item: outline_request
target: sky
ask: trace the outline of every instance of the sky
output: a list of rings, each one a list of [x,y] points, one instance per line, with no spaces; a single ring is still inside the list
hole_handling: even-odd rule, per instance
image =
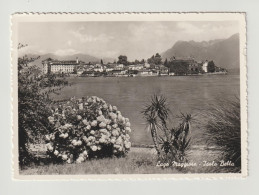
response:
[[[231,21],[191,21],[147,22],[101,22],[27,22],[19,23],[18,30],[18,42],[29,46],[22,49],[21,53],[29,53],[40,54],[53,53],[60,56],[71,55],[79,53],[91,55],[100,58],[111,58],[116,59],[120,55],[126,55],[129,60],[142,59],[146,59],[156,53],[161,53],[172,47],[174,43],[180,40],[185,41],[207,41],[217,39],[225,39],[238,32],[239,27],[237,22]]]

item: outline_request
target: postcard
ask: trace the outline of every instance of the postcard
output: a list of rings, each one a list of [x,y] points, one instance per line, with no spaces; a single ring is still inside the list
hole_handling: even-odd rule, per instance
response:
[[[11,18],[12,40],[11,59],[12,63],[13,165],[13,178],[20,180],[66,180],[147,179],[216,178],[243,178],[247,176],[247,113],[246,58],[246,13],[197,13],[192,13],[14,13]]]

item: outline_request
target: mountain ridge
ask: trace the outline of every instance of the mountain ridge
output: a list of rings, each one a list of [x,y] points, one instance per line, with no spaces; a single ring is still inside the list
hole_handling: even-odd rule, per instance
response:
[[[195,42],[197,41],[177,41],[172,47],[161,54],[163,59],[169,59],[173,57],[181,58],[192,57],[198,61],[209,60],[213,60],[217,66],[228,69],[239,69],[239,33],[233,35],[226,39],[218,39],[207,41]]]

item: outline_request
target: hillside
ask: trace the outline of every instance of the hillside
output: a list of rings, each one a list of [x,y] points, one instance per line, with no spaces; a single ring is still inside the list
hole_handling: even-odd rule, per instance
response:
[[[218,66],[229,69],[239,69],[239,34],[235,34],[233,35],[227,39],[222,39],[207,41],[200,42],[190,41],[179,41],[174,44],[174,46],[163,53],[162,54],[163,59],[169,59],[175,56],[175,57],[179,58],[186,57],[194,57],[197,61],[208,60],[213,60],[217,66]]]

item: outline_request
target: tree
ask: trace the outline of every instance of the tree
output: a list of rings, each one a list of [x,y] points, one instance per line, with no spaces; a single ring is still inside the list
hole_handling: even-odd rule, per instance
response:
[[[140,61],[136,59],[134,63],[135,65],[140,64]]]
[[[103,60],[101,58],[101,65],[103,65]]]
[[[145,64],[145,60],[143,58],[140,63],[143,64]]]
[[[63,78],[57,78],[57,76],[53,74],[42,74],[41,70],[35,66],[30,64],[37,59],[33,58],[30,58],[23,56],[25,57],[18,58],[18,134],[19,156],[19,164],[22,165],[28,163],[33,159],[33,155],[30,153],[29,148],[30,144],[34,144],[40,141],[47,132],[52,129],[48,119],[51,113],[50,108],[52,101],[49,95],[52,93],[57,93],[64,86],[68,85],[68,82]]]
[[[119,64],[128,65],[127,56],[123,55],[120,55],[118,58],[118,62],[117,63]]]
[[[170,61],[169,63],[168,61],[168,66],[170,70],[170,72],[174,72],[176,76],[177,75],[184,75],[188,74],[188,68],[189,64],[188,66],[187,62],[180,62],[174,61]]]
[[[158,53],[157,52],[155,56],[154,54],[151,58],[148,58],[148,62],[149,64],[160,65],[162,64],[162,58],[160,54]]]
[[[77,74],[77,66],[75,66],[73,72],[75,74]]]
[[[215,68],[216,70],[215,65],[213,61],[209,61],[208,64],[208,72],[215,72]]]
[[[166,60],[164,62],[164,66],[168,67],[168,62],[166,57]]]

